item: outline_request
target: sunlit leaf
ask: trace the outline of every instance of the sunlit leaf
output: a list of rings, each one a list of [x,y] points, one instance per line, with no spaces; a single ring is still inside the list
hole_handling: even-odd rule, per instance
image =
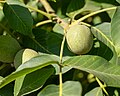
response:
[[[63,83],[63,91],[62,96],[83,96],[81,95],[82,91],[82,88],[80,83],[76,81],[65,81],[67,82]],[[49,85],[45,87],[37,96],[59,96],[59,86],[57,85]]]
[[[115,46],[116,50],[119,56],[120,54],[120,37],[119,39],[120,33],[120,29],[119,31],[120,27],[120,18],[119,20],[120,16],[120,13],[119,15],[120,11],[120,7],[118,7],[112,19],[111,26],[111,34],[113,42]]]
[[[103,93],[101,88],[99,87],[97,87],[95,88],[89,92],[84,95],[87,96],[92,96],[94,93],[94,96],[103,96]]]
[[[53,26],[53,31],[55,32],[63,35],[64,34],[64,30],[59,24],[55,24],[54,28]]]
[[[118,90],[115,90],[114,92],[115,96],[119,96],[119,94]]]
[[[25,49],[22,55],[22,64],[34,57],[38,56],[38,53],[34,50],[28,48],[26,49]]]
[[[4,16],[4,14],[2,10],[0,10],[0,22],[3,20]]]
[[[40,55],[40,56],[33,58],[27,62],[26,62],[18,67],[16,71],[6,77],[0,81],[0,88],[1,88],[9,83],[14,80],[21,76],[26,75],[37,70],[52,64],[57,64],[59,59],[57,56],[51,55]]]
[[[112,63],[117,64],[117,54],[115,50],[115,47],[112,41],[111,32],[111,24],[106,22],[104,23],[103,23],[99,25],[95,26],[98,30],[96,30],[93,28],[92,27],[92,32],[97,39],[98,37],[98,41],[99,40],[105,44],[106,45],[105,50],[99,50],[102,52],[100,54],[107,57],[113,56],[112,57],[110,61]],[[112,52],[109,51],[110,49],[111,51]]]
[[[81,70],[94,74],[96,76],[106,83],[108,86],[119,87],[120,87],[120,82],[118,82],[120,79],[120,66],[118,65],[112,64],[110,63],[105,59],[98,56],[86,55],[82,55],[84,56],[76,56],[72,57],[64,62],[64,65],[68,66]]]
[[[115,0],[119,3],[120,3],[120,0]]]
[[[14,65],[16,69],[22,64],[34,57],[39,55],[38,54],[36,51],[35,51],[31,49],[27,48],[25,49],[23,49],[18,52],[17,53],[14,59]]]
[[[21,50],[20,50],[15,57],[15,58],[14,62],[15,60],[14,64],[16,68],[18,67],[22,64],[34,57],[39,55],[38,54],[36,51],[35,51],[31,49],[27,49],[29,48]],[[16,79],[14,89],[14,95],[16,96],[21,92],[19,92],[21,88],[22,87],[24,82],[23,83],[25,76],[26,75],[22,76]],[[33,74],[33,76],[34,76],[34,75]],[[28,78],[28,80],[29,80],[29,79]],[[28,90],[27,89],[27,91],[28,91]],[[30,90],[29,89],[29,91],[30,91]]]

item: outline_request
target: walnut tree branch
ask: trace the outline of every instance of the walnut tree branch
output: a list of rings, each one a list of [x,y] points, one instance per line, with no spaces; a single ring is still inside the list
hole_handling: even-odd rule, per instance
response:
[[[55,12],[47,1],[48,0],[39,0],[44,7],[47,12],[48,13],[52,15],[52,18],[50,18],[54,21],[52,22],[55,22],[61,25],[62,28],[63,26],[64,30],[67,30],[69,28],[69,24],[67,23],[55,14]]]

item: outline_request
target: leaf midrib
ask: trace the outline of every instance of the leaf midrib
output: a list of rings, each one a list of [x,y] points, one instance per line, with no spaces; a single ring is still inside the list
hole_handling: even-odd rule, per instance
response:
[[[19,16],[14,10],[14,8],[10,5],[8,5],[15,15],[23,25],[24,27],[28,27],[27,26],[22,20]]]

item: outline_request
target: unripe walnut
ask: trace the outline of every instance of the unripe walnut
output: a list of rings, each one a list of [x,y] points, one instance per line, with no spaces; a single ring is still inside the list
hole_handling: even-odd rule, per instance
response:
[[[69,26],[71,27],[69,28],[66,35],[67,43],[69,47],[69,48],[73,53],[78,54],[85,54],[89,52],[92,47],[93,43],[93,36],[90,30],[87,26],[83,25],[76,24],[76,25]]]

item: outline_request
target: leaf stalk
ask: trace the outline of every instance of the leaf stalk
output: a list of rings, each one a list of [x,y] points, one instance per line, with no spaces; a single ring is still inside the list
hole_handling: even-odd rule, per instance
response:
[[[109,96],[109,95],[105,88],[106,86],[107,85],[103,85],[100,80],[96,77],[96,81],[97,81],[101,88],[105,93],[107,96]]]

